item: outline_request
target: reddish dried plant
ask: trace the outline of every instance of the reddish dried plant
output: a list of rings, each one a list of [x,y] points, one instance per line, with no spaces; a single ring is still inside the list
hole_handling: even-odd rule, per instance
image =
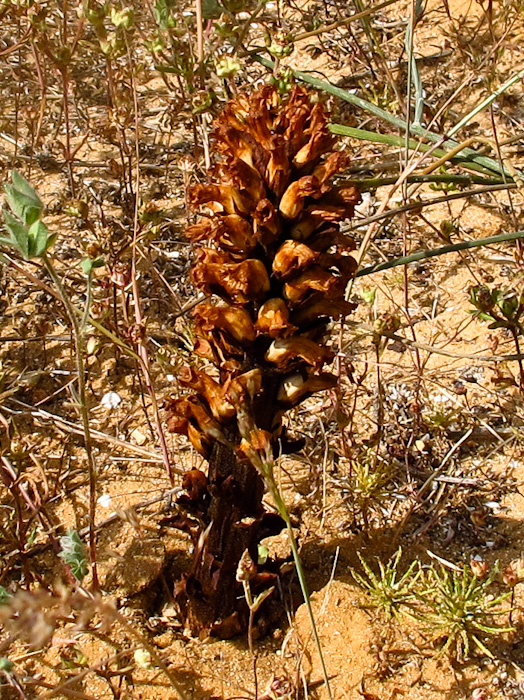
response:
[[[187,237],[195,244],[196,256],[191,275],[196,286],[214,299],[198,306],[194,314],[195,354],[209,362],[183,368],[178,380],[195,393],[167,401],[169,431],[186,435],[196,450],[210,463],[207,475],[195,469],[186,476],[182,501],[188,513],[197,516],[192,527],[196,545],[193,569],[177,591],[193,628],[207,628],[219,636],[229,636],[241,630],[244,618],[234,573],[245,548],[256,562],[259,539],[281,529],[277,519],[264,512],[262,504],[263,482],[251,456],[269,449],[276,454],[294,447],[286,437],[282,416],[315,392],[333,387],[337,377],[323,369],[333,360],[334,352],[325,342],[330,321],[345,317],[354,307],[344,299],[345,286],[355,273],[354,241],[340,232],[340,222],[352,216],[359,194],[355,186],[333,186],[332,177],[347,166],[348,154],[335,150],[325,107],[303,88],[297,87],[283,99],[273,87],[266,86],[248,95],[241,95],[229,103],[215,122],[214,149],[220,158],[207,184],[198,184],[191,192],[191,202],[203,214],[200,222],[186,230]]]

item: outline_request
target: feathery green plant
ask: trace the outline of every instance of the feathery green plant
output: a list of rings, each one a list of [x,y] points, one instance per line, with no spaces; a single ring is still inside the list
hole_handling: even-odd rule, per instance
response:
[[[413,605],[416,599],[415,588],[422,572],[417,561],[413,561],[404,574],[400,574],[398,568],[402,554],[402,548],[399,548],[395,554],[385,565],[378,559],[379,573],[375,573],[359,552],[357,553],[363,568],[365,576],[351,569],[352,577],[364,590],[369,597],[371,606],[381,609],[389,619],[398,617]]]
[[[466,565],[459,571],[450,571],[444,568],[430,567],[427,571],[425,589],[418,594],[427,609],[419,617],[435,634],[437,639],[445,639],[444,643],[440,650],[439,655],[454,651],[457,658],[467,658],[473,646],[492,659],[493,653],[486,647],[481,637],[485,635],[496,635],[512,631],[512,627],[499,626],[494,623],[493,618],[509,611],[501,608],[501,603],[510,596],[510,592],[494,597],[491,591],[492,584],[498,572],[498,567],[494,566],[486,579],[479,579],[472,571],[470,565]]]

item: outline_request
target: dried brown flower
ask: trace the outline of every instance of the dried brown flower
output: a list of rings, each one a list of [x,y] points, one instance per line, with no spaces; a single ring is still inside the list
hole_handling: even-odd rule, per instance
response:
[[[220,299],[200,304],[194,312],[195,354],[215,365],[210,372],[203,367],[183,367],[178,380],[195,394],[166,402],[168,430],[186,435],[197,451],[210,462],[205,504],[198,502],[200,522],[207,524],[206,536],[196,550],[193,577],[197,582],[184,590],[201,591],[201,600],[214,601],[216,616],[239,625],[234,575],[244,550],[256,553],[258,524],[263,513],[261,474],[270,474],[272,456],[286,440],[281,416],[316,392],[334,387],[337,378],[326,369],[335,356],[326,339],[329,321],[346,317],[355,307],[343,298],[347,284],[355,273],[354,240],[340,232],[340,222],[352,216],[361,194],[350,184],[335,186],[331,180],[350,162],[348,154],[332,149],[336,139],[330,134],[325,106],[302,87],[295,87],[287,97],[281,97],[273,86],[266,86],[248,95],[239,95],[228,104],[216,120],[213,133],[213,148],[218,157],[208,183],[195,186],[189,196],[194,207],[200,208],[203,220],[187,229],[187,236],[196,246],[192,278],[197,288]],[[215,633],[224,634],[223,629],[214,624]]]

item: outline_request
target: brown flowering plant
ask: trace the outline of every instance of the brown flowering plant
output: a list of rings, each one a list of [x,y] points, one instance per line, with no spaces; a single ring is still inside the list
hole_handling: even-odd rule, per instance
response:
[[[185,435],[209,464],[207,473],[193,469],[185,476],[180,502],[185,512],[176,521],[192,533],[196,547],[191,571],[177,587],[177,597],[192,628],[223,637],[233,636],[245,627],[248,610],[235,572],[246,549],[255,563],[260,540],[283,529],[281,518],[265,511],[262,503],[266,457],[296,450],[299,442],[288,439],[283,417],[315,392],[335,387],[337,377],[325,369],[335,356],[326,341],[330,322],[346,317],[354,306],[343,298],[347,284],[355,273],[354,240],[340,232],[340,222],[352,216],[360,196],[356,187],[333,185],[333,177],[347,166],[348,154],[334,149],[335,139],[329,131],[326,107],[307,91],[297,86],[284,98],[270,85],[231,100],[215,122],[213,141],[218,160],[211,172],[209,183],[196,185],[189,194],[202,219],[185,231],[196,250],[192,274],[194,285],[212,298],[198,305],[194,313],[195,354],[203,361],[182,368],[178,380],[193,393],[166,401],[168,430]],[[253,589],[269,587],[273,574],[257,569],[250,582]]]

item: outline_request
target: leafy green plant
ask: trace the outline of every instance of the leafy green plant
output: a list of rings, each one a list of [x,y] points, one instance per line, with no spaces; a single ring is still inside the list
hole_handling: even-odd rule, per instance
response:
[[[512,289],[505,291],[498,289],[490,290],[486,285],[477,285],[470,288],[470,301],[476,309],[469,311],[480,319],[489,322],[489,329],[496,329],[503,328],[510,332],[514,341],[517,355],[520,355],[520,346],[519,337],[524,334],[524,327],[522,320],[524,313],[524,293],[518,293]],[[519,357],[520,390],[524,390],[524,365]]]
[[[70,567],[72,573],[80,583],[88,573],[88,565],[84,545],[76,530],[72,529],[68,529],[67,534],[60,538],[61,551],[59,554],[60,558]]]
[[[470,301],[476,309],[469,312],[481,319],[490,323],[489,329],[505,328],[509,330],[516,330],[520,336],[524,332],[524,328],[521,320],[524,313],[524,294],[517,294],[514,290],[504,291],[500,289],[496,289],[490,290],[486,285],[478,285],[470,288]]]
[[[368,527],[370,514],[377,506],[384,505],[384,501],[390,496],[388,488],[392,478],[390,464],[384,460],[377,460],[368,454],[360,460],[354,460],[352,464],[352,471],[351,492],[354,505],[361,516],[364,526]]]
[[[41,200],[29,183],[14,169],[12,175],[12,184],[4,184],[5,198],[10,210],[6,209],[3,210],[4,227],[8,236],[0,236],[0,244],[13,248],[26,260],[44,256],[55,240],[56,235],[50,234],[46,226],[41,220],[43,205]]]
[[[509,611],[501,608],[501,603],[509,597],[509,592],[494,597],[492,593],[492,585],[498,571],[498,566],[493,567],[489,575],[483,579],[478,578],[472,571],[470,565],[466,565],[459,571],[450,571],[442,567],[432,567],[427,570],[425,589],[418,594],[426,609],[420,617],[436,635],[436,639],[445,639],[438,655],[453,651],[459,659],[468,657],[473,646],[481,652],[493,659],[493,653],[487,648],[482,640],[483,635],[496,635],[512,631],[513,628],[496,625],[493,620],[497,616],[505,614]]]
[[[379,573],[375,573],[360,553],[357,553],[364,570],[364,576],[352,569],[351,573],[356,582],[361,586],[369,597],[371,606],[378,608],[384,612],[387,618],[397,618],[414,604],[416,600],[415,588],[422,572],[417,561],[412,562],[404,574],[400,574],[398,568],[403,553],[400,547],[395,554],[385,565],[378,559]]]
[[[98,260],[86,260],[81,264],[87,276],[87,301],[81,319],[79,310],[75,307],[61,280],[54,263],[48,252],[57,235],[50,234],[46,226],[41,220],[43,212],[43,203],[35,190],[27,180],[14,169],[11,175],[11,184],[4,185],[6,201],[12,213],[4,209],[3,214],[7,236],[0,237],[0,243],[20,253],[24,259],[39,258],[53,282],[66,311],[71,326],[75,347],[75,354],[78,388],[78,405],[83,425],[85,449],[88,462],[89,482],[89,538],[94,587],[98,589],[94,519],[96,504],[96,466],[92,447],[88,408],[86,396],[86,381],[84,359],[84,333],[89,313],[89,304],[92,272],[100,264]]]

